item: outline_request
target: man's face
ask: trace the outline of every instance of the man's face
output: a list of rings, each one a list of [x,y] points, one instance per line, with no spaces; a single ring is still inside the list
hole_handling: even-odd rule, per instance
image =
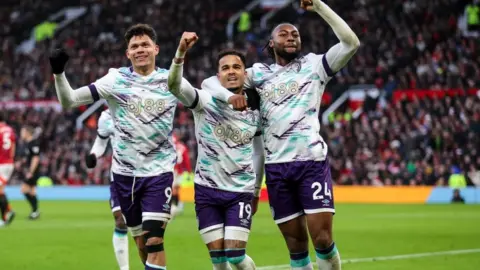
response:
[[[226,55],[219,60],[219,64],[217,76],[222,86],[230,90],[234,91],[242,87],[245,81],[246,73],[245,67],[240,57],[236,55]]]
[[[134,36],[130,39],[126,53],[127,56],[131,62],[134,67],[139,68],[143,68],[152,66],[155,67],[155,60],[156,54],[157,56],[159,52],[159,48],[148,35],[142,35],[140,36]]]
[[[273,48],[277,55],[287,60],[291,60],[297,57],[301,50],[301,40],[300,35],[298,29],[294,26],[290,24],[281,24],[275,28],[272,34],[272,38],[270,41],[269,46]]]

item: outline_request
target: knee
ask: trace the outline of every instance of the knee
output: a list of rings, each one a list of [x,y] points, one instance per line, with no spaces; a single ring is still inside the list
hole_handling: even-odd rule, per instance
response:
[[[165,223],[162,221],[148,220],[143,222],[142,226],[145,233],[144,235],[146,246],[147,252],[149,253],[162,252],[164,249],[163,244],[163,240],[165,229],[164,230]]]
[[[312,238],[315,247],[318,248],[323,249],[327,248],[331,245],[333,241],[331,233],[331,231],[327,230],[321,230]]]

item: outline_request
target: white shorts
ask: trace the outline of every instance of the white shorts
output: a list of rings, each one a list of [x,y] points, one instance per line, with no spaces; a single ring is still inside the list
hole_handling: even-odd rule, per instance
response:
[[[0,164],[0,186],[5,185],[6,185],[13,173],[14,169],[14,164]]]

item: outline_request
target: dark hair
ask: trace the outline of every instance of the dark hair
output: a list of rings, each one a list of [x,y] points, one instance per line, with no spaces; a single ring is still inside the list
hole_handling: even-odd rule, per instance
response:
[[[146,35],[151,38],[154,43],[156,43],[157,39],[157,35],[155,31],[150,25],[146,24],[137,24],[132,26],[126,31],[124,37],[127,45],[127,47],[132,37]]]
[[[273,38],[269,39],[263,49],[264,51],[267,50],[267,52],[268,56],[274,59],[275,61],[275,55],[274,48],[269,46],[270,40]]]
[[[6,114],[5,116],[4,112],[0,112],[0,122],[2,122],[6,121]]]
[[[221,60],[224,57],[230,55],[238,56],[241,60],[245,68],[246,68],[246,59],[245,55],[241,52],[237,50],[233,49],[226,49],[219,52],[219,54],[217,56],[217,69],[218,71],[220,59]]]

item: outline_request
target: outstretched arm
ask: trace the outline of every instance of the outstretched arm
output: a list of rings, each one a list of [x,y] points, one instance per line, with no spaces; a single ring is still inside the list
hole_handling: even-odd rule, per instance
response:
[[[360,45],[359,39],[353,31],[342,18],[333,11],[330,7],[320,0],[302,0],[302,7],[308,10],[312,10],[318,13],[330,26],[339,40],[341,41],[329,49],[323,61],[324,67],[328,75],[331,76],[345,66],[350,59],[355,53]]]
[[[215,98],[224,102],[232,105],[234,109],[239,110],[245,110],[248,104],[244,96],[242,95],[238,95],[233,93],[229,90],[222,86],[220,82],[216,76],[212,76],[206,79],[202,83],[201,88],[207,91]],[[244,84],[244,88],[250,88],[251,85],[253,85],[249,79],[251,73],[251,69],[247,69],[247,76]]]
[[[72,89],[66,77],[64,72],[64,68],[69,58],[65,51],[61,49],[56,49],[50,57],[50,63],[54,74],[55,82],[55,87],[58,98],[63,108],[68,108],[79,107],[77,106],[93,103],[95,100],[95,93],[98,100],[98,93],[93,91],[90,87],[85,86],[75,90]]]

